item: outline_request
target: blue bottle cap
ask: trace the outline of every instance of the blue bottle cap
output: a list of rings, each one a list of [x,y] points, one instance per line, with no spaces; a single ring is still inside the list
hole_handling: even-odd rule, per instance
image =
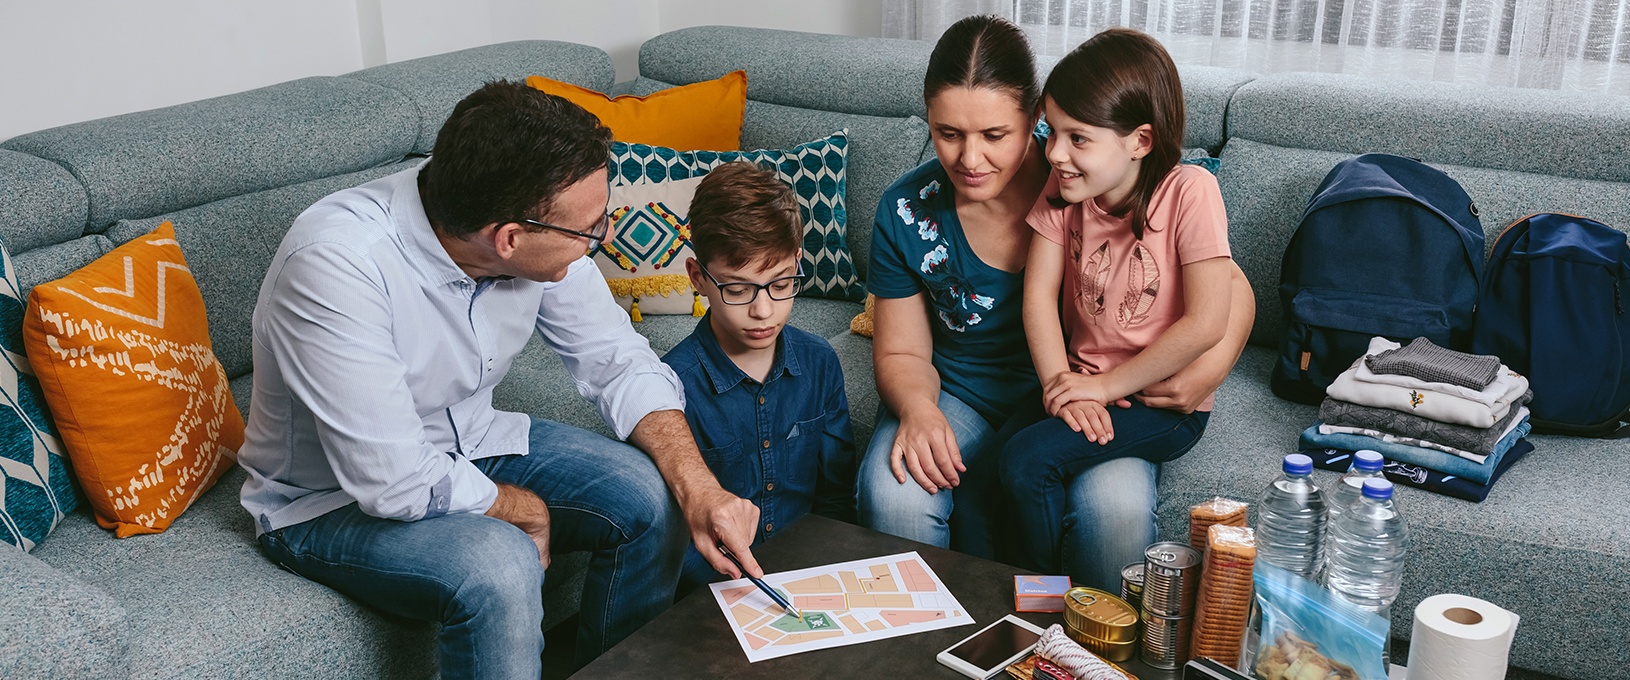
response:
[[[1382,455],[1377,452],[1369,450],[1362,450],[1355,453],[1353,467],[1357,469],[1371,472],[1383,470],[1384,460]]]
[[[1282,468],[1286,474],[1303,475],[1311,474],[1313,468],[1311,458],[1303,454],[1298,453],[1285,456]]]
[[[1392,498],[1393,494],[1393,484],[1389,481],[1382,479],[1369,479],[1364,481],[1363,491],[1363,495],[1368,498],[1384,500]]]

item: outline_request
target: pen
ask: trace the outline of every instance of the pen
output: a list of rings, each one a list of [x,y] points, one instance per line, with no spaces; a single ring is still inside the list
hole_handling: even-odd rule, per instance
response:
[[[803,617],[801,612],[793,607],[789,602],[762,580],[754,577],[747,573],[739,560],[724,546],[720,544],[719,549],[727,558],[739,568],[744,576],[773,600],[778,605],[782,607],[786,612],[795,615],[802,623]]]

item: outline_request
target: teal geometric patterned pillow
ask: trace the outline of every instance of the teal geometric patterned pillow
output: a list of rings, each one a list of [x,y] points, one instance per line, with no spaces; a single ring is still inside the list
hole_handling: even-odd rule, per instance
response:
[[[775,172],[778,179],[794,189],[804,222],[803,267],[808,277],[800,294],[861,302],[864,296],[846,240],[847,212],[845,204],[847,149],[847,129],[826,137],[785,150],[765,150],[726,152],[708,151],[683,151],[640,144],[613,142],[611,152],[612,184],[616,187],[701,177],[719,165],[738,160],[750,161]]]
[[[76,508],[77,501],[63,446],[55,433],[39,384],[33,375],[23,349],[22,326],[25,306],[9,254],[0,243],[0,260],[3,264],[3,274],[0,278],[0,353],[5,361],[0,361],[0,540],[29,551],[51,531],[62,517]]]

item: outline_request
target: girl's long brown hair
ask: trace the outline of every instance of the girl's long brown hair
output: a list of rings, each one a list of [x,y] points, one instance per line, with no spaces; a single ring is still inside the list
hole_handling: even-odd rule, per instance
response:
[[[1151,126],[1152,149],[1143,159],[1132,193],[1110,213],[1120,218],[1129,214],[1134,236],[1141,240],[1148,221],[1149,203],[1158,184],[1179,163],[1185,124],[1185,107],[1179,75],[1170,56],[1158,42],[1142,32],[1125,28],[1111,28],[1095,35],[1058,61],[1048,78],[1042,92],[1070,117],[1086,125],[1109,129],[1124,137],[1145,123]]]

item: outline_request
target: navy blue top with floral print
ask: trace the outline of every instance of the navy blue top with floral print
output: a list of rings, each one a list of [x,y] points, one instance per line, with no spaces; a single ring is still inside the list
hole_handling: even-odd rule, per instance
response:
[[[934,344],[932,361],[939,374],[943,389],[979,412],[992,426],[1000,426],[1038,384],[1024,335],[1022,319],[1023,273],[1002,271],[979,260],[966,239],[955,208],[954,186],[935,157],[900,178],[886,190],[876,215],[867,276],[867,290],[881,298],[902,298],[926,292]]]

